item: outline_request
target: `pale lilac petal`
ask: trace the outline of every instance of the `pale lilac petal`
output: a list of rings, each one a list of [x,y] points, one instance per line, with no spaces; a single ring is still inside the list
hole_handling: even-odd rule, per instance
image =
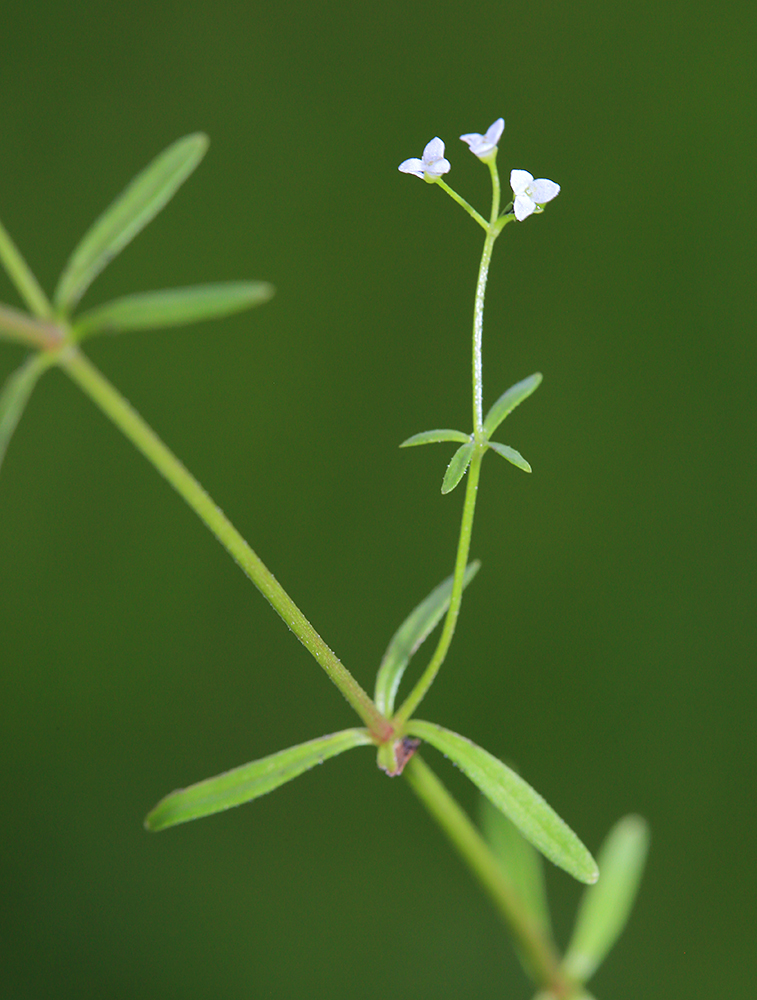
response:
[[[499,118],[488,128],[485,138],[494,148],[497,145],[501,137],[505,127],[505,122],[503,118]]]
[[[425,172],[431,176],[440,176],[448,172],[452,168],[450,163],[446,158],[441,158],[433,163],[425,166]]]
[[[424,166],[423,161],[417,158],[411,158],[404,161],[400,164],[398,169],[402,172],[415,175],[423,179],[425,167]]]
[[[533,182],[530,193],[536,203],[540,205],[550,201],[558,195],[560,191],[560,186],[551,180],[540,178]]]
[[[431,163],[444,157],[445,145],[441,138],[435,137],[425,147],[423,153],[423,159],[424,163]]]
[[[531,198],[524,194],[516,195],[514,202],[514,213],[517,220],[522,221],[532,214],[536,208],[536,204]]]
[[[516,196],[522,194],[534,180],[533,176],[528,171],[516,169],[512,169],[510,177],[510,184],[513,191]]]

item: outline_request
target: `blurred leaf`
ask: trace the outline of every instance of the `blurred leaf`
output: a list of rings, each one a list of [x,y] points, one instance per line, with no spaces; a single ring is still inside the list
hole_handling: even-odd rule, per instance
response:
[[[573,832],[536,791],[518,775],[495,757],[466,738],[435,724],[412,719],[406,726],[406,732],[429,743],[452,760],[495,806],[505,814],[528,840],[550,860],[581,882],[594,883],[598,876],[597,865],[589,852]]]
[[[435,627],[449,608],[454,576],[450,576],[432,591],[430,595],[413,610],[393,636],[382,660],[376,679],[375,702],[378,710],[389,718],[393,714],[396,693],[409,660]],[[478,571],[481,565],[479,561],[473,561],[466,567],[463,583],[465,588]]]
[[[446,470],[441,490],[442,494],[446,494],[452,491],[458,484],[467,470],[470,463],[474,447],[474,442],[469,441],[457,450],[453,456]]]
[[[484,428],[489,438],[501,423],[513,409],[534,392],[541,382],[543,377],[540,372],[534,374],[517,383],[504,392],[489,410],[484,420]]]
[[[607,955],[625,926],[635,899],[643,871],[649,846],[649,828],[645,820],[638,816],[630,815],[621,819],[612,829],[603,843],[598,856],[601,877],[597,885],[586,890],[581,902],[573,935],[564,958],[564,968],[571,977],[583,982],[590,978]]]
[[[53,301],[60,313],[67,314],[77,303],[96,276],[152,219],[168,202],[201,161],[208,147],[208,137],[201,133],[195,133],[176,141],[151,162],[127,187],[87,232],[72,254],[59,280]]]
[[[267,302],[274,293],[273,286],[263,282],[241,281],[212,284],[129,295],[92,309],[76,319],[73,329],[75,337],[80,338],[97,333],[114,333],[178,325],[222,317]]]
[[[155,831],[243,804],[269,792],[329,758],[355,747],[374,744],[367,729],[355,728],[328,735],[287,749],[172,793],[161,800],[145,819],[145,828]]]
[[[470,436],[459,431],[448,429],[439,429],[419,433],[410,437],[400,444],[400,448],[430,443],[453,442],[464,443],[470,441]]]
[[[500,443],[488,441],[489,447],[514,465],[526,472],[531,473],[532,469],[530,465],[515,449]]]
[[[509,880],[513,883],[534,919],[544,934],[551,935],[549,911],[544,880],[544,870],[541,856],[503,813],[484,797],[481,801],[481,823],[483,833]]]
[[[585,990],[579,989],[577,991],[571,992],[569,1000],[595,1000],[595,998]],[[534,995],[533,1000],[561,1000],[556,994],[549,990],[541,991]]]
[[[52,363],[50,357],[44,352],[38,352],[27,358],[24,363],[7,378],[0,393],[0,467],[3,461],[8,445],[30,396],[39,378]]]

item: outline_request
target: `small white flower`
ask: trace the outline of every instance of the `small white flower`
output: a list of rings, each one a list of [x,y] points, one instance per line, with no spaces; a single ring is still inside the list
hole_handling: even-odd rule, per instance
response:
[[[401,163],[398,169],[403,172],[412,174],[422,179],[432,179],[441,176],[449,171],[451,166],[448,160],[444,158],[445,144],[440,138],[436,137],[425,146],[422,159],[414,158],[407,159]]]
[[[550,180],[542,178],[535,180],[532,174],[524,170],[512,169],[510,178],[510,182],[514,195],[514,213],[517,220],[522,221],[539,209],[540,212],[542,205],[556,197],[560,191],[560,185]]]
[[[504,129],[505,123],[503,118],[499,118],[492,124],[484,135],[473,133],[461,135],[460,139],[468,144],[471,152],[481,159],[483,159],[495,151]]]

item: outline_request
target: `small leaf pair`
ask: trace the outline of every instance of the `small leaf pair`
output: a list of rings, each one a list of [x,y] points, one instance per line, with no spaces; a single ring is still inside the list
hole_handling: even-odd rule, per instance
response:
[[[430,722],[410,719],[393,739],[379,745],[379,765],[391,775],[399,774],[422,740],[430,744],[455,763],[499,811],[503,812],[532,844],[553,862],[584,883],[597,881],[597,866],[587,849],[573,832],[536,791],[501,761],[463,736]],[[296,777],[318,763],[347,750],[374,742],[367,729],[351,729],[312,740],[169,794],[150,813],[144,823],[149,830],[159,830],[251,801]],[[377,674],[375,704],[384,716],[391,718],[400,681],[412,656],[446,613],[451,600],[453,577],[449,577],[430,593],[405,620],[391,640]],[[479,562],[468,565],[463,582],[467,585],[479,570]]]
[[[207,151],[210,140],[203,133],[196,133],[178,140],[159,155],[136,177],[87,232],[72,254],[60,278],[54,296],[54,305],[59,316],[67,317],[96,277],[166,205],[199,164]],[[73,323],[73,332],[76,339],[98,333],[158,328],[222,317],[267,301],[274,291],[267,283],[243,281],[159,291],[127,296],[90,310]]]
[[[517,467],[526,472],[532,472],[531,466],[519,452],[507,445],[491,441],[491,436],[507,416],[524,400],[533,393],[542,381],[542,376],[539,372],[534,374],[509,388],[492,406],[483,422],[483,428],[486,447],[491,449]],[[461,445],[454,454],[445,472],[441,489],[442,495],[451,492],[459,483],[467,471],[473,456],[476,443],[473,435],[467,435],[460,431],[448,429],[439,429],[419,433],[405,440],[399,447],[408,447],[430,443],[457,442]]]
[[[34,319],[5,306],[0,306],[0,335],[46,349],[26,361],[7,381],[0,394],[0,465],[11,437],[38,378],[56,359],[49,349],[96,334],[160,328],[223,317],[267,301],[273,295],[273,287],[265,282],[238,281],[128,295],[92,309],[70,322],[70,314],[99,273],[164,207],[199,164],[208,148],[208,137],[199,133],[184,137],[167,148],[136,177],[87,232],[72,253],[57,284],[53,299],[58,322],[50,322],[51,308],[14,244],[0,226],[0,255],[9,274],[40,318]]]

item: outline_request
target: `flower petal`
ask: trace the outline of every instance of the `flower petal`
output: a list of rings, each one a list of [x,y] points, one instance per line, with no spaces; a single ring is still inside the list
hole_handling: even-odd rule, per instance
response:
[[[513,169],[510,176],[510,184],[513,191],[516,196],[522,194],[534,179],[532,174],[525,170]]]
[[[505,127],[505,122],[503,118],[499,118],[488,129],[485,136],[486,140],[494,146],[497,145],[501,137]]]
[[[535,212],[536,204],[528,195],[522,194],[518,194],[514,201],[514,213],[518,221],[522,221]]]
[[[423,153],[423,160],[424,164],[430,164],[444,157],[445,147],[445,143],[438,137],[434,137],[425,147]]]
[[[558,195],[560,191],[560,186],[551,180],[541,178],[534,181],[531,187],[531,193],[535,202],[540,205],[550,201]]]
[[[423,161],[417,158],[411,158],[404,161],[399,165],[398,169],[402,172],[413,174],[423,179],[425,167]]]
[[[438,177],[450,171],[451,165],[449,161],[443,157],[431,163],[425,165],[425,170],[426,174],[432,177]]]

